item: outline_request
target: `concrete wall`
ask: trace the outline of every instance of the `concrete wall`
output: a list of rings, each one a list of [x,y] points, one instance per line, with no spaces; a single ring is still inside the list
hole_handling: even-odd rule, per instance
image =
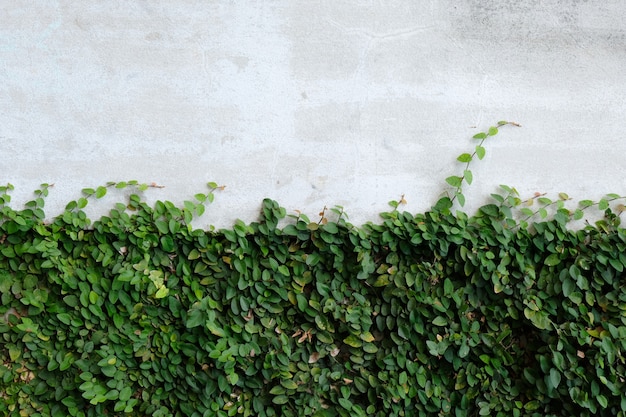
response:
[[[515,186],[525,195],[536,191],[565,192],[579,199],[600,197],[605,192],[625,193],[626,35],[626,3],[620,0],[519,0],[271,1],[48,1],[4,0],[0,12],[0,181],[16,185],[15,201],[25,201],[40,182],[56,183],[49,200],[49,214],[55,214],[84,187],[94,187],[109,181],[133,179],[162,184],[167,188],[149,191],[148,197],[179,202],[202,190],[208,180],[227,185],[203,222],[227,227],[234,219],[255,220],[263,197],[274,198],[289,209],[315,214],[324,206],[343,205],[354,223],[375,220],[390,200],[405,194],[409,210],[422,211],[434,203],[444,187],[444,179],[462,169],[454,158],[474,145],[470,137],[501,119],[519,122],[523,128],[508,128],[487,145],[487,158],[474,167],[475,184],[467,196],[477,205],[501,183]]]

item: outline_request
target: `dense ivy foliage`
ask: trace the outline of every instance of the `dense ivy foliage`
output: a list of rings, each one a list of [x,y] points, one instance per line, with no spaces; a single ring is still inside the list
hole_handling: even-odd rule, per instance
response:
[[[383,223],[353,227],[344,220],[312,222],[302,214],[285,227],[277,227],[286,210],[267,199],[259,222],[216,232],[189,229],[183,211],[169,203],[158,203],[152,209],[133,195],[128,206],[120,205],[91,225],[82,210],[69,210],[50,224],[43,224],[33,213],[7,211],[1,227],[0,288],[2,292],[0,370],[3,414],[74,416],[124,415],[183,416],[222,415],[507,415],[624,415],[624,366],[626,293],[622,276],[626,259],[626,234],[610,211],[602,227],[570,232],[557,220],[534,224],[533,230],[511,228],[500,206],[486,205],[473,217],[436,210],[417,216],[397,211],[385,214]]]
[[[382,214],[382,221],[357,227],[348,223],[342,209],[324,210],[317,222],[300,213],[290,216],[276,202],[265,199],[258,223],[236,222],[231,229],[216,231],[192,229],[191,220],[212,198],[216,185],[180,208],[166,201],[149,206],[135,194],[93,224],[83,211],[88,197],[106,195],[106,187],[89,190],[50,223],[44,222],[43,203],[48,187],[37,190],[37,198],[20,211],[10,208],[7,187],[2,188],[0,236],[0,415],[49,416],[151,415],[156,416],[402,416],[440,415],[467,416],[626,416],[626,282],[626,231],[619,226],[619,216],[601,201],[605,219],[574,231],[567,225],[574,212],[546,199],[538,211],[523,214],[542,216],[547,207],[555,207],[555,215],[539,221],[515,219],[512,210],[521,203],[511,187],[471,217],[452,209],[452,199],[444,198],[428,213],[413,215],[398,209]]]

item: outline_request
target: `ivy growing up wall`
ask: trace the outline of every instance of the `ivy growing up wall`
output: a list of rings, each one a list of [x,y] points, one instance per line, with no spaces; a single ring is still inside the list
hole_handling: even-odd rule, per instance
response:
[[[258,221],[218,231],[194,229],[191,224],[220,189],[216,183],[179,207],[169,202],[145,203],[139,195],[155,184],[113,183],[87,190],[52,221],[45,221],[44,202],[50,188],[44,184],[21,210],[10,207],[10,185],[0,188],[0,415],[49,416],[409,416],[436,415],[473,416],[625,416],[626,293],[625,289],[626,233],[620,225],[620,195],[574,205],[566,194],[521,199],[514,188],[503,186],[492,202],[470,216],[457,209],[464,204],[463,188],[472,181],[471,164],[485,155],[484,142],[510,123],[502,122],[479,135],[473,151],[459,156],[463,174],[446,179],[452,190],[424,214],[402,212],[403,200],[394,201],[379,222],[353,226],[340,206],[323,210],[313,219],[300,212],[290,213],[273,200],[264,200]],[[107,215],[91,222],[84,210],[91,198],[103,198],[111,187],[136,189],[126,202],[114,204]],[[582,220],[593,209],[603,217],[594,223],[572,229],[570,220]]]

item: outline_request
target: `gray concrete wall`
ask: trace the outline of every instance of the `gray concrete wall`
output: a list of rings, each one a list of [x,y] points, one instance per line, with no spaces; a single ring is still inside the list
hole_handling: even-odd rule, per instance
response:
[[[600,197],[605,192],[626,193],[624,172],[626,89],[626,3],[619,0],[516,0],[274,1],[52,1],[0,0],[0,181],[16,185],[15,201],[24,201],[40,182],[56,183],[49,200],[49,214],[60,211],[67,201],[79,197],[79,189],[130,178],[166,186],[146,196],[179,202],[202,190],[208,180],[227,185],[202,222],[228,227],[234,219],[255,220],[263,197],[275,198],[288,209],[315,214],[324,206],[344,205],[354,224],[376,219],[388,201],[406,195],[408,210],[422,211],[434,203],[444,187],[444,179],[462,169],[454,158],[474,145],[470,137],[501,119],[518,122],[524,127],[504,129],[487,147],[487,158],[474,167],[475,184],[467,193],[475,207],[502,183],[515,186],[524,194],[564,191],[579,199]]]

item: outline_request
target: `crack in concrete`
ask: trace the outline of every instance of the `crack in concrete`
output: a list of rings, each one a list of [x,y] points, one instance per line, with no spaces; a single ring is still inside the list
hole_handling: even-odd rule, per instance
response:
[[[386,40],[400,39],[410,37],[416,34],[425,32],[434,29],[436,25],[419,26],[411,28],[399,29],[399,30],[383,33],[376,33],[362,28],[354,27],[347,27],[332,19],[328,18],[326,20],[333,26],[345,33],[351,35],[360,35],[371,39]]]

